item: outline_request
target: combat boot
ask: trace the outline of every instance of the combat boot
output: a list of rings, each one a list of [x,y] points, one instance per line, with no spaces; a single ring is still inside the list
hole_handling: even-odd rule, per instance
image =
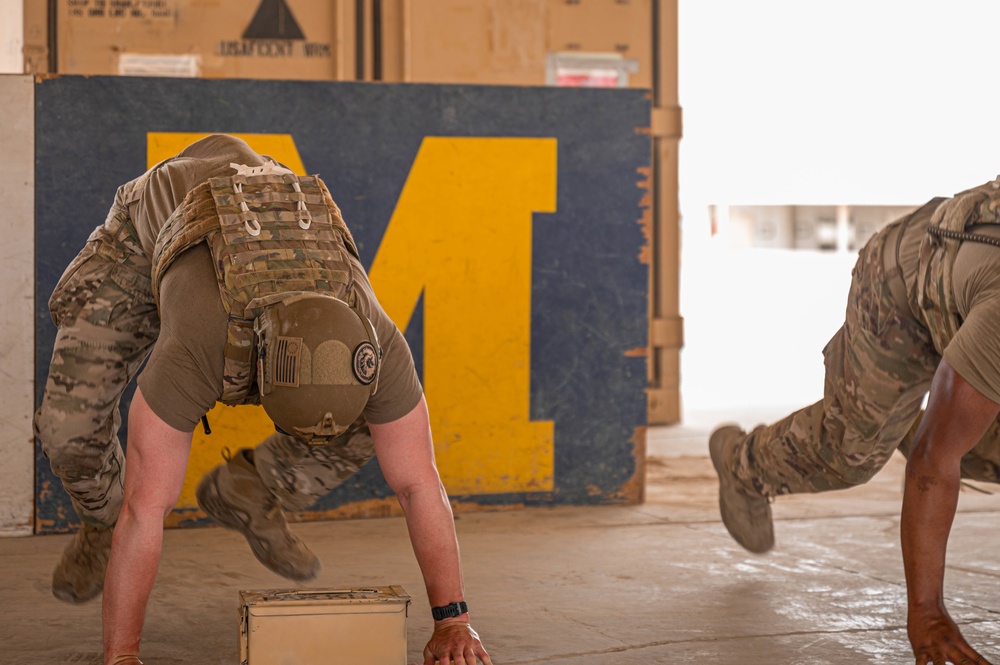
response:
[[[101,527],[84,523],[64,551],[60,561],[54,571],[52,581],[52,592],[55,597],[68,603],[80,603],[93,599],[101,593],[112,544],[113,527]]]
[[[742,429],[728,424],[717,429],[712,433],[709,443],[710,456],[719,479],[719,499],[720,511],[723,522],[732,537],[744,548],[755,553],[763,553],[769,551],[774,545],[773,523],[770,505],[767,497],[754,493],[743,488],[725,462],[732,457],[734,447],[747,435]]]
[[[291,532],[277,500],[264,484],[251,460],[252,450],[242,448],[224,464],[216,467],[203,477],[196,490],[197,503],[204,512],[225,527],[239,531],[246,539],[257,559],[268,568],[281,576],[297,581],[306,581],[315,577],[320,567],[320,561],[299,538]]]

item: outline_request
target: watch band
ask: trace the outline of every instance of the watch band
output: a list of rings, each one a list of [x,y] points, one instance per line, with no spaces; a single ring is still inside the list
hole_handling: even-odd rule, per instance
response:
[[[432,608],[432,615],[435,621],[439,621],[448,618],[456,617],[468,612],[467,602],[463,601],[455,602],[445,606],[435,607]]]

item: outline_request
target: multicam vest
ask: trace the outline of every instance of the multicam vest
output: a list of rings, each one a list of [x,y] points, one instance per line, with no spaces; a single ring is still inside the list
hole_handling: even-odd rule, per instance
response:
[[[983,185],[960,193],[940,204],[934,212],[919,251],[917,301],[937,349],[941,353],[952,340],[961,324],[952,283],[952,270],[961,243],[965,241],[980,242],[1000,246],[1000,238],[966,231],[969,227],[981,224],[1000,224],[1000,178]]]
[[[152,275],[153,295],[159,305],[159,285],[166,270],[181,253],[204,240],[209,245],[229,322],[225,351],[223,394],[219,400],[226,404],[260,403],[256,383],[256,342],[253,323],[264,307],[303,291],[328,293],[349,302],[353,274],[345,251],[357,256],[356,245],[324,183],[317,177],[298,177],[286,169],[272,165],[251,168],[232,165],[239,172],[235,176],[211,179],[192,190],[160,231],[154,251]]]

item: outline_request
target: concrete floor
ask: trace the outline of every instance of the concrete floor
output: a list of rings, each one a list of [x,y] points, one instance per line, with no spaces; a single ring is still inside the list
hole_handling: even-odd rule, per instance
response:
[[[474,624],[497,665],[555,664],[608,665],[626,662],[800,665],[912,662],[905,633],[905,594],[898,537],[903,462],[897,458],[867,486],[843,492],[781,498],[775,505],[777,548],[766,556],[749,555],[732,542],[717,516],[715,477],[706,453],[707,436],[715,421],[650,430],[647,503],[637,506],[540,509],[459,515],[457,521]],[[290,587],[255,561],[238,535],[218,528],[167,531],[160,574],[149,607],[142,658],[150,665],[232,665],[238,662],[238,590]],[[100,664],[100,605],[68,606],[51,597],[48,576],[69,536],[0,538],[0,665]],[[326,563],[313,588],[400,584],[414,597],[408,624],[409,659],[418,663],[432,624],[419,574],[401,518],[294,525]],[[990,487],[963,491],[950,549],[946,585],[950,610],[967,636],[986,656],[1000,663],[1000,532],[996,528],[1000,499]]]

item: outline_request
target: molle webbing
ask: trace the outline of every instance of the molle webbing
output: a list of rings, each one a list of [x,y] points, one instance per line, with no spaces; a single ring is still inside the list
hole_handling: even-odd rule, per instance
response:
[[[320,291],[337,295],[346,290],[350,274],[344,239],[333,224],[332,216],[315,178],[300,178],[290,175],[241,176],[211,179],[210,184],[218,213],[219,233],[211,244],[224,299],[228,299],[230,316],[253,320],[263,307],[279,300],[291,291]]]
[[[256,342],[252,324],[263,308],[296,292],[320,292],[346,299],[353,281],[348,253],[356,255],[354,244],[337,208],[319,178],[297,177],[290,173],[214,178],[194,189],[160,232],[154,257],[154,297],[159,298],[158,287],[163,274],[173,260],[185,250],[204,240],[211,249],[223,304],[229,316],[222,402],[230,405],[260,400],[254,390]]]
[[[965,241],[982,242],[997,245],[996,239],[990,236],[968,232],[969,227],[985,224],[1000,224],[1000,178],[960,193],[940,204],[932,215],[927,234],[920,245],[918,275],[918,304],[923,313],[936,348],[942,352],[953,338],[959,328],[960,322],[952,281],[952,272],[960,244]]]

